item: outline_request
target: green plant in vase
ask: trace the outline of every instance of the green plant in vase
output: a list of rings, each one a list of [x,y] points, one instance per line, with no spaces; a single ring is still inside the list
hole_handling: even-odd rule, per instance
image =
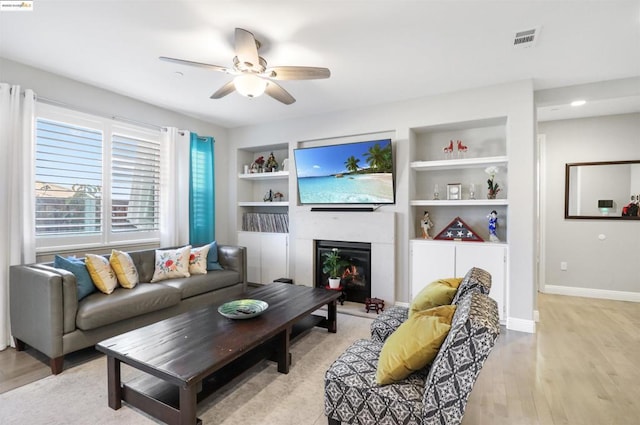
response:
[[[343,270],[349,263],[341,257],[338,249],[333,247],[331,251],[323,254],[324,258],[322,272],[329,275],[329,284],[331,288],[336,288],[340,286],[340,282],[341,276]]]

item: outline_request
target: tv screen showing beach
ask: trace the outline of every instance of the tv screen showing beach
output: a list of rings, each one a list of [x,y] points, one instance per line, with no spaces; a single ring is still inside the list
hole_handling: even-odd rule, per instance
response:
[[[300,204],[393,204],[395,200],[392,147],[390,139],[306,148],[294,149],[295,166],[297,175],[298,193]]]

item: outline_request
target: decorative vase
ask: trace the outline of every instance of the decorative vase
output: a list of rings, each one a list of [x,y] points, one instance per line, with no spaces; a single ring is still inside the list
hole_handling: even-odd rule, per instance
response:
[[[329,278],[329,287],[334,289],[339,287],[340,285],[340,278]]]
[[[496,199],[496,194],[493,190],[489,190],[487,194],[487,199]]]

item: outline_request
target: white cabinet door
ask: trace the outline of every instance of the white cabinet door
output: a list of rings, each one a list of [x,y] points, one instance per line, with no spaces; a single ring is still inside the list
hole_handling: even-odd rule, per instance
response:
[[[470,242],[457,245],[456,250],[456,276],[463,277],[471,267],[478,267],[490,272],[492,281],[491,290],[489,296],[495,300],[498,304],[499,314],[502,320],[505,316],[504,306],[505,298],[506,272],[507,256],[507,247],[503,245],[486,243],[472,243]]]
[[[263,233],[261,239],[261,283],[271,283],[276,279],[290,276],[288,275],[288,234],[284,233]]]
[[[454,277],[455,269],[455,245],[447,243],[435,243],[430,241],[412,240],[410,257],[411,267],[411,299],[417,295],[425,286],[433,281],[441,278]]]
[[[238,245],[246,247],[247,259],[247,282],[257,283],[261,282],[261,234],[257,232],[238,232]]]
[[[283,277],[288,277],[288,234],[284,233],[238,232],[238,245],[247,247],[247,281],[253,283],[272,283],[275,279]]]

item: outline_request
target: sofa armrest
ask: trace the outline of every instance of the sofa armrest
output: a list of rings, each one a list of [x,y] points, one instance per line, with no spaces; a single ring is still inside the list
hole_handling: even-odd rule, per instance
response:
[[[54,271],[28,265],[19,265],[10,267],[10,318],[12,335],[51,358],[55,358],[63,355],[62,335],[64,334],[64,321],[65,311],[63,291],[63,276]]]
[[[233,270],[240,273],[240,279],[246,287],[247,281],[247,264],[246,249],[245,247],[229,245],[218,245],[218,258],[220,263],[224,269]]]

